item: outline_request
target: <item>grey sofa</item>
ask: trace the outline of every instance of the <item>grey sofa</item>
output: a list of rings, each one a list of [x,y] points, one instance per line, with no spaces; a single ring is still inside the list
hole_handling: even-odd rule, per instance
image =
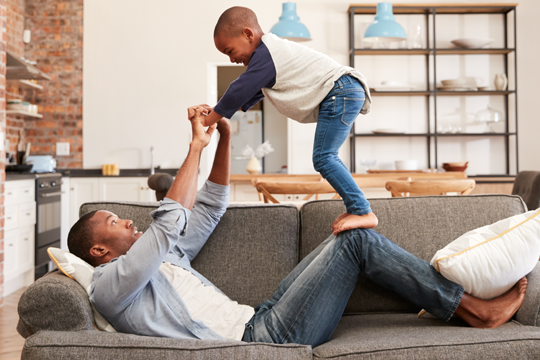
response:
[[[296,344],[279,345],[233,341],[210,341],[157,338],[115,333],[105,333],[94,330],[89,302],[81,286],[60,273],[53,272],[38,280],[25,291],[19,303],[19,333],[26,338],[21,359],[188,359],[409,359],[493,359],[540,358],[540,332],[538,319],[540,303],[540,266],[528,275],[529,283],[525,302],[512,321],[496,329],[486,330],[470,328],[457,317],[445,323],[430,316],[417,318],[420,309],[365,278],[360,279],[331,341],[315,348]],[[194,262],[194,267],[236,301],[254,306],[271,296],[280,281],[292,270],[295,265],[329,235],[331,223],[344,209],[343,202],[335,200],[307,202],[300,210],[291,205],[232,205]],[[507,195],[475,195],[458,197],[446,196],[381,199],[372,200],[371,204],[380,221],[378,231],[410,252],[428,261],[437,250],[467,231],[525,211],[526,207],[520,197]],[[150,222],[149,212],[156,207],[156,203],[88,203],[81,206],[81,214],[97,209],[107,209],[124,218],[132,218],[140,229],[146,229]]]

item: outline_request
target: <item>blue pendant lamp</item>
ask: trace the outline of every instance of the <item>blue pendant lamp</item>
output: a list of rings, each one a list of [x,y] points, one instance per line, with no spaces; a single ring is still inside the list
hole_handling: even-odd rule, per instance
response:
[[[311,40],[310,34],[306,26],[301,23],[297,14],[296,13],[296,3],[288,2],[282,4],[282,14],[279,19],[279,22],[271,28],[270,32],[276,35],[281,38],[300,42],[301,41],[307,41]]]
[[[377,10],[374,22],[366,29],[363,40],[369,42],[392,42],[405,40],[407,36],[402,26],[395,21],[395,17],[393,14],[391,3],[384,2],[384,3],[377,3]]]

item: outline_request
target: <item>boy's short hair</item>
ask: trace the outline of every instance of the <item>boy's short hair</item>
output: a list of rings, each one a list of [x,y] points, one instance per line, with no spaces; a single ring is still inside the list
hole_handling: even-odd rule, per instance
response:
[[[214,38],[220,35],[224,35],[228,37],[235,37],[240,35],[245,27],[251,28],[256,32],[262,32],[255,13],[251,9],[244,7],[236,6],[228,9],[220,16],[214,30]]]
[[[97,224],[92,218],[98,210],[89,213],[81,217],[71,228],[68,235],[68,247],[70,252],[95,267],[94,259],[90,254],[90,250],[95,243],[94,234],[94,230]]]

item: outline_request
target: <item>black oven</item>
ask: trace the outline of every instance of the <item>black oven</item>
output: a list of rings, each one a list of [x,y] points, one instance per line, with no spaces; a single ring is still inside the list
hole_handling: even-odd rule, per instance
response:
[[[47,251],[47,247],[56,247],[60,248],[61,218],[61,174],[57,173],[49,173],[45,174],[38,174],[36,181],[36,214],[35,237],[35,280],[48,273],[50,260]]]

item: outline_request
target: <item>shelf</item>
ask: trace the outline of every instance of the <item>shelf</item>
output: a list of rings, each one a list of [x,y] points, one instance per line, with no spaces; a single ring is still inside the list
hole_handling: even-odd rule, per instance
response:
[[[488,55],[499,54],[503,55],[511,53],[516,50],[512,48],[495,48],[475,49],[453,48],[451,49],[436,49],[437,55],[481,55],[486,54]]]
[[[496,91],[437,91],[437,96],[482,96],[503,95],[507,95],[515,93],[515,91],[498,91],[494,90]]]
[[[427,55],[433,51],[429,49],[354,49],[354,54],[359,56],[374,55]]]
[[[357,56],[388,55],[394,56],[413,55],[434,55],[434,49],[354,49],[354,54]],[[511,53],[516,50],[512,48],[495,48],[475,49],[453,48],[446,48],[442,49],[436,49],[437,55],[496,55],[498,54],[503,55]]]
[[[18,80],[20,86],[22,87],[36,89],[43,90],[43,86],[38,84],[33,83],[27,80]]]
[[[20,110],[7,110],[6,113],[7,114],[17,115],[24,116],[39,118],[42,118],[43,116],[44,115],[33,113],[32,113]]]
[[[484,96],[503,95],[507,95],[515,93],[515,91],[437,91],[437,96]],[[433,96],[434,91],[378,91],[370,90],[370,94],[373,96]]]
[[[31,79],[40,80],[51,80],[51,77],[42,72],[35,66],[30,64],[23,59],[17,57],[13,55],[6,51],[6,76],[5,74],[7,80],[27,80]]]
[[[370,94],[373,96],[428,96],[433,92],[427,91],[372,91],[371,89]]]
[[[516,133],[380,133],[376,134],[372,133],[359,133],[355,134],[351,134],[352,137],[436,137],[451,137],[474,136],[509,136],[516,135]]]
[[[422,4],[393,4],[393,14],[427,14],[431,13],[434,8],[437,14],[469,14],[502,13],[506,13],[513,10],[519,4],[515,3],[505,3],[501,4]],[[353,4],[349,6],[349,11],[353,10],[355,14],[376,14],[376,8],[377,4]]]

